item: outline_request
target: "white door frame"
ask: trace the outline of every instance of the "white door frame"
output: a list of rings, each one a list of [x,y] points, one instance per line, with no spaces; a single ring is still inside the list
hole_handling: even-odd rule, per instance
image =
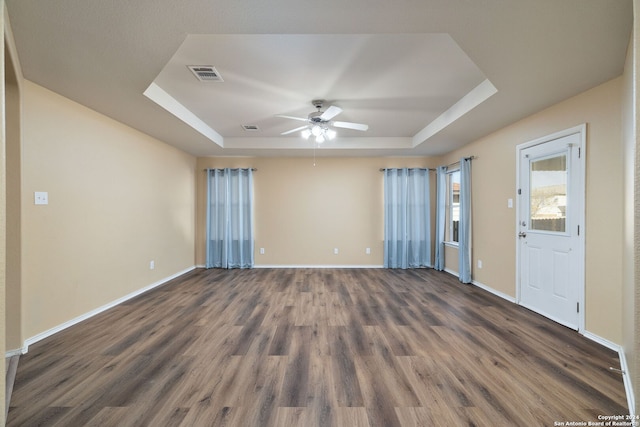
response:
[[[586,233],[585,218],[586,168],[586,138],[587,126],[585,122],[584,124],[554,133],[516,146],[516,191],[518,194],[521,187],[520,178],[520,158],[522,150],[560,138],[575,134],[579,134],[580,146],[578,147],[582,161],[578,164],[575,172],[578,174],[579,186],[577,193],[577,203],[579,234],[578,258],[582,267],[576,272],[579,284],[579,291],[578,300],[580,308],[578,314],[578,332],[584,334],[585,330],[585,237]],[[521,305],[521,296],[520,247],[518,234],[520,217],[522,212],[521,197],[516,197],[516,225],[514,238],[516,247],[516,303]]]

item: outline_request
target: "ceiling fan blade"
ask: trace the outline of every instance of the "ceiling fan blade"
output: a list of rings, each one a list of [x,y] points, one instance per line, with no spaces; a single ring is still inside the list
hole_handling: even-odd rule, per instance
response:
[[[290,119],[301,121],[308,121],[308,118],[303,118],[290,116],[284,115],[276,115],[275,117],[285,118]]]
[[[332,122],[332,125],[339,128],[353,129],[354,130],[364,131],[368,130],[368,125],[364,124],[346,122],[334,121],[336,122]]]
[[[324,121],[328,121],[339,114],[343,111],[341,108],[334,106],[330,106],[327,110],[320,115],[320,119]]]
[[[286,135],[298,131],[302,130],[309,127],[306,125],[288,131],[282,132],[281,135]]]

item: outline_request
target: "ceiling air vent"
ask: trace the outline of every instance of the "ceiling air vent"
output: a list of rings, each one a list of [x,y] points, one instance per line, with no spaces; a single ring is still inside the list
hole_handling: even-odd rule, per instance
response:
[[[258,126],[256,125],[242,125],[242,128],[246,131],[255,132],[260,130]]]
[[[187,66],[191,70],[198,80],[205,82],[222,82],[223,80],[218,71],[212,66],[203,65],[201,66]]]

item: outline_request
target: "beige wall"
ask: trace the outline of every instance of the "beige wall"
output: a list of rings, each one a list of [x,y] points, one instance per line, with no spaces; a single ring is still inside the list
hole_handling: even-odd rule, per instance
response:
[[[14,44],[9,30],[7,27],[5,42],[5,115],[7,199],[7,250],[6,254],[7,272],[5,297],[6,311],[6,349],[17,349],[22,347],[21,336],[21,261],[22,257],[21,244],[21,153],[20,116],[21,112],[20,89],[21,76]]]
[[[195,188],[195,158],[26,80],[23,89],[23,195],[22,204],[23,223],[22,296],[23,339],[32,337],[135,291],[194,266]],[[49,205],[34,206],[34,191],[48,191]],[[150,260],[155,260],[155,269],[150,271]]]
[[[463,156],[479,156],[472,164],[473,246],[473,279],[507,295],[515,297],[515,243],[515,208],[507,208],[508,198],[516,199],[516,145],[587,122],[586,171],[586,330],[614,343],[621,343],[622,337],[621,309],[622,259],[622,213],[623,199],[621,113],[622,78],[617,78],[520,121],[446,156],[446,162],[452,162]],[[483,269],[476,268],[479,258],[483,263]]]
[[[253,167],[258,169],[254,176],[256,266],[262,266],[306,266],[381,266],[383,262],[383,174],[378,170],[382,167],[434,167],[434,159],[418,158],[319,158],[315,161],[311,158],[198,158],[198,216],[196,260],[198,265],[205,265],[205,223],[206,179],[205,168],[232,167]],[[264,255],[258,254],[261,247],[266,249]],[[364,253],[367,247],[371,248],[371,255]],[[338,248],[340,254],[334,255],[333,248]]]
[[[458,249],[456,246],[445,244],[444,248],[445,258],[445,271],[450,272],[457,275],[459,271]]]

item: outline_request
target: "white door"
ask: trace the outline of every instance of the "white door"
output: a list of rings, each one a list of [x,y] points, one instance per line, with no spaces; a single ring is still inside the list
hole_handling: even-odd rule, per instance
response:
[[[531,142],[518,147],[519,166],[518,227],[518,247],[519,303],[524,306],[568,327],[578,330],[583,330],[582,306],[584,299],[584,220],[584,203],[583,142],[584,128],[578,128],[575,132]]]

